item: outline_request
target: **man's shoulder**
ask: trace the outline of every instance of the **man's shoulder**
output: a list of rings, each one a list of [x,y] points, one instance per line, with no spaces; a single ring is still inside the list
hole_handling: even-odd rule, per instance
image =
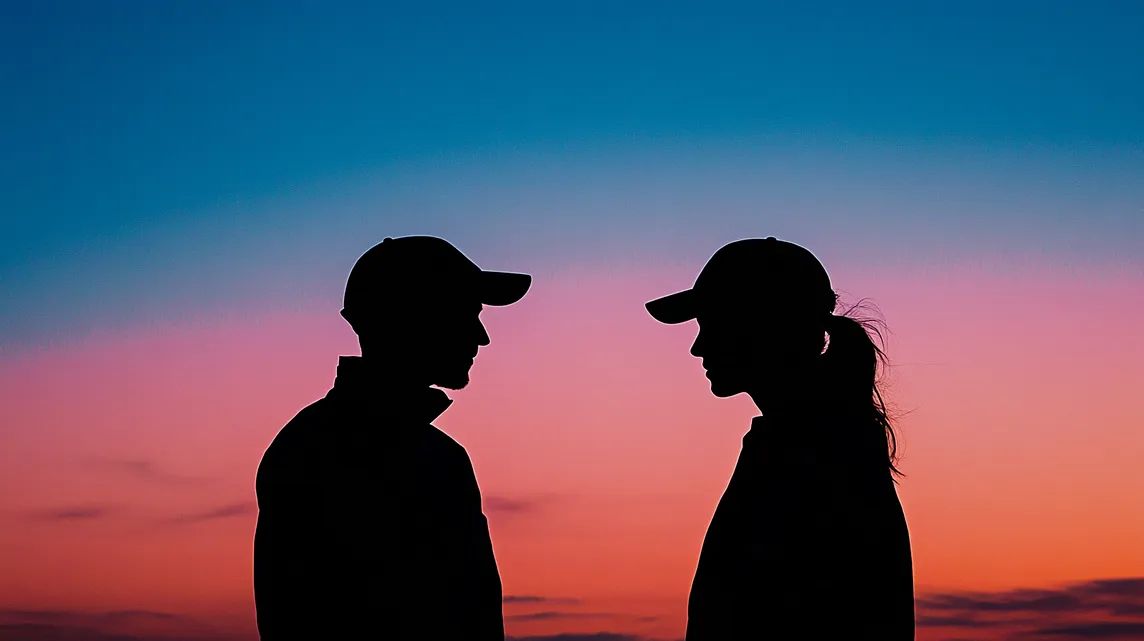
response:
[[[462,460],[467,463],[470,459],[467,450],[451,436],[430,423],[426,432],[425,432],[428,443],[433,450],[450,459],[455,460]]]
[[[271,448],[278,444],[290,444],[299,443],[313,438],[317,434],[320,427],[330,419],[333,409],[329,399],[322,398],[303,408],[281,429],[272,442]]]
[[[297,413],[286,425],[281,428],[264,453],[259,466],[258,475],[260,483],[267,477],[276,475],[279,471],[289,469],[300,463],[315,451],[314,447],[321,432],[321,426],[329,420],[331,408],[328,400],[323,398],[307,406]]]

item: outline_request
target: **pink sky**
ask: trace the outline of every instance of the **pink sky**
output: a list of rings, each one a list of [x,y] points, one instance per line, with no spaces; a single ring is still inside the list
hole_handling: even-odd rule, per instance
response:
[[[83,343],[6,357],[0,364],[0,616],[13,609],[89,613],[143,609],[210,623],[207,634],[254,629],[250,572],[254,474],[262,452],[284,422],[330,387],[338,355],[357,353],[354,337],[332,308],[223,317],[92,337]],[[1045,588],[1104,578],[1144,577],[1144,377],[1138,364],[1144,361],[1144,276],[1137,270],[1088,270],[1025,265],[1020,268],[951,266],[914,272],[832,269],[837,289],[876,302],[890,327],[891,399],[901,412],[905,477],[900,492],[911,528],[919,593]],[[693,271],[674,269],[580,270],[538,277],[532,293],[518,306],[484,312],[493,343],[478,358],[471,385],[436,423],[469,450],[482,487],[506,594],[544,597],[553,601],[506,604],[509,635],[612,631],[665,639],[682,637],[687,592],[707,521],[729,476],[753,411],[747,398],[711,398],[699,365],[687,352],[696,328],[659,326],[645,315],[642,301],[691,284]],[[919,639],[988,638],[997,631],[922,627]]]

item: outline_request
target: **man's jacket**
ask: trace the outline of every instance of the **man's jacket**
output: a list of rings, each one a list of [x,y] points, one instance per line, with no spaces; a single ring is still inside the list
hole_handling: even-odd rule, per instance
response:
[[[460,641],[504,641],[501,584],[473,467],[465,449],[431,424],[452,402],[439,389],[409,387],[373,374],[359,357],[342,357],[335,384],[326,397],[305,408],[281,430],[264,455],[257,474],[258,520],[254,545],[254,583],[259,633],[263,641],[286,639],[350,639]]]

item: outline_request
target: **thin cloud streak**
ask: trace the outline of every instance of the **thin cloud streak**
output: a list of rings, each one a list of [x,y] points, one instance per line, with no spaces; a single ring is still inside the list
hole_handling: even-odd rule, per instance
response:
[[[516,514],[531,513],[537,511],[539,505],[534,501],[516,499],[500,496],[486,496],[483,501],[483,507],[486,513],[501,513]]]
[[[581,599],[571,598],[558,598],[528,595],[509,595],[502,598],[503,603],[508,604],[552,604],[573,605],[581,603]]]
[[[565,633],[561,634],[535,636],[517,637],[506,637],[506,641],[653,641],[653,640],[635,635],[601,632],[590,634],[569,634]]]
[[[142,459],[95,458],[86,460],[84,464],[109,475],[159,485],[178,486],[199,485],[210,480],[206,477],[181,475],[169,472],[162,469],[153,461]]]
[[[585,613],[558,611],[542,611],[531,613],[512,615],[505,618],[509,621],[539,621],[569,619],[587,619],[610,618],[620,618],[620,615],[608,613]]]
[[[64,522],[95,520],[105,518],[113,511],[109,508],[98,506],[86,506],[84,507],[71,507],[34,512],[29,514],[29,518],[34,521],[66,521]]]
[[[996,629],[1008,639],[1065,639],[1071,641],[1083,641],[1091,639],[1134,639],[1144,634],[1144,578],[1128,578],[1096,580],[1067,585],[1054,589],[1020,589],[998,592],[963,592],[928,594],[917,599],[918,628],[981,629]]]
[[[1050,637],[1072,639],[1078,641],[1097,639],[1107,640],[1120,639],[1128,640],[1144,638],[1144,622],[1132,623],[1105,622],[1103,623],[1095,623],[1043,628],[1018,636],[1034,638]]]
[[[139,609],[102,612],[84,612],[80,611],[9,609],[0,608],[0,639],[26,641],[241,641],[243,636],[218,630],[186,617],[171,613]]]
[[[170,525],[183,525],[248,516],[257,513],[257,506],[252,501],[225,505],[210,510],[167,519],[163,522]]]

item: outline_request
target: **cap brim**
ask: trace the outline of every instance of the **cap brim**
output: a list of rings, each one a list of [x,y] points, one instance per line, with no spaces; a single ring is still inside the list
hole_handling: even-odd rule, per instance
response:
[[[483,305],[496,306],[506,306],[517,302],[523,298],[530,288],[532,277],[527,274],[489,271],[482,271],[479,279],[480,301]]]
[[[654,300],[644,305],[653,318],[660,322],[667,324],[676,324],[695,319],[697,314],[696,296],[694,290],[689,289]]]

